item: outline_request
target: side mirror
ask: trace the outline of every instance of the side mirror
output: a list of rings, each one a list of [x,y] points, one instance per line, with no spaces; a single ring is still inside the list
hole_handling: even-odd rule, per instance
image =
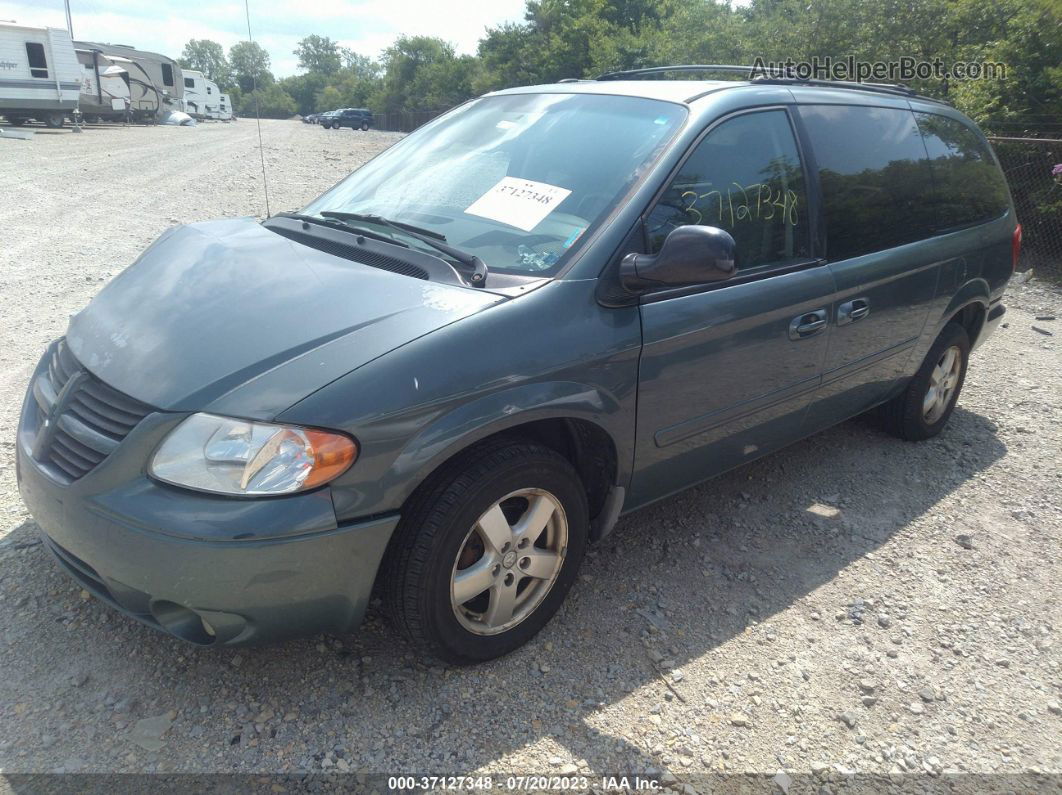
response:
[[[620,264],[620,282],[624,289],[632,293],[640,293],[655,287],[674,286],[688,286],[726,280],[735,273],[735,241],[729,233],[716,227],[692,225],[676,227],[668,235],[657,255],[631,253],[624,257]]]

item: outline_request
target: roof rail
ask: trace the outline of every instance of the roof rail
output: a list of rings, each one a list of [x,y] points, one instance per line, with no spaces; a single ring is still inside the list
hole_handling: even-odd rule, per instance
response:
[[[673,72],[717,72],[746,74],[746,79],[759,83],[790,84],[865,91],[884,94],[911,97],[947,104],[945,101],[919,94],[905,84],[894,84],[803,78],[796,75],[794,70],[774,67],[721,64],[702,64],[698,65],[682,64],[665,66],[651,67],[606,73],[596,78],[598,81],[637,79]]]
[[[766,67],[758,70],[752,66],[748,66],[724,64],[705,64],[697,65],[684,64],[664,66],[650,67],[606,73],[596,77],[597,81],[633,79],[671,72],[700,72],[709,71],[747,74],[749,80],[758,72],[769,71],[781,75],[783,71],[777,69],[767,70]]]

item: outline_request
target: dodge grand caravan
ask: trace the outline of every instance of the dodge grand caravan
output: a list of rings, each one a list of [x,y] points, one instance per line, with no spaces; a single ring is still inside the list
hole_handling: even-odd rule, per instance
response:
[[[940,433],[959,397],[971,352],[996,328],[1021,237],[1007,187],[987,140],[961,112],[898,87],[819,83],[782,78],[730,81],[646,80],[626,73],[616,78],[504,90],[463,104],[396,144],[296,213],[193,224],[168,230],[76,316],[33,373],[17,433],[20,490],[58,564],[94,595],[134,618],[193,643],[220,646],[356,628],[375,588],[396,626],[424,650],[456,664],[490,659],[523,644],[551,618],[571,586],[588,545],[609,533],[619,516],[873,408],[886,429],[908,441]]]

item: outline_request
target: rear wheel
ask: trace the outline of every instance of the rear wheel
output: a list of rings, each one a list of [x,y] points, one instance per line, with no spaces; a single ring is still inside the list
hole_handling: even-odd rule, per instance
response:
[[[10,116],[12,117],[7,117],[7,121],[13,126],[20,126],[26,123],[26,117],[18,116]]]
[[[368,123],[363,122],[361,126],[360,127],[361,131],[368,131],[369,127]]]
[[[914,441],[931,438],[942,431],[953,411],[964,383],[970,349],[970,341],[964,326],[950,322],[943,330],[904,392],[881,407],[880,414],[885,428],[889,433],[904,439]]]
[[[451,463],[406,508],[380,577],[391,619],[418,647],[450,663],[463,664],[485,661],[510,652],[531,639],[554,615],[575,579],[588,539],[588,511],[585,493],[577,474],[567,460],[548,448],[529,442],[505,440],[481,446]]]
[[[65,114],[61,112],[55,112],[47,114],[44,118],[44,121],[47,127],[54,129],[58,129],[63,127],[65,123]]]

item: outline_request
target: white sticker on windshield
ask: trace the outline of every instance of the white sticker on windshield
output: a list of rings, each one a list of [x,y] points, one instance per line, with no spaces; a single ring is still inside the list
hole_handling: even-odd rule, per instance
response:
[[[469,214],[491,219],[516,227],[529,232],[572,192],[567,189],[534,181],[507,176],[502,179],[464,211]]]

